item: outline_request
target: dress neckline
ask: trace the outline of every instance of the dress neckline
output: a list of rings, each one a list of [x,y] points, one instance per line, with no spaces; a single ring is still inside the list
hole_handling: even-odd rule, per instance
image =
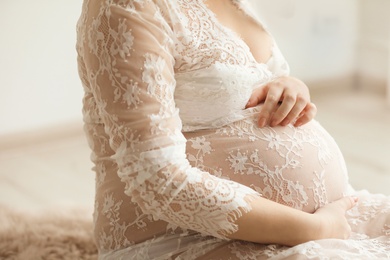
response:
[[[246,50],[251,61],[257,65],[267,65],[271,62],[274,57],[274,54],[276,45],[274,39],[262,22],[259,21],[259,19],[249,12],[246,6],[243,6],[243,2],[240,0],[227,0],[232,2],[232,4],[236,6],[238,10],[242,11],[246,15],[250,18],[254,20],[270,37],[272,42],[271,41],[270,55],[266,61],[262,62],[258,61],[254,56],[249,46],[245,41],[240,35],[239,33],[221,23],[214,12],[207,6],[206,0],[200,0],[201,7],[204,9],[206,14],[212,23],[221,31],[234,39],[235,42]]]

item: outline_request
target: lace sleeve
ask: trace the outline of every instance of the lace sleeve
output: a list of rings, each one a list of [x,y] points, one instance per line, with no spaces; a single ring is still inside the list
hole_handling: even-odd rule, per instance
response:
[[[105,126],[105,131],[110,138],[110,145],[115,152],[113,158],[119,166],[118,176],[126,184],[125,193],[147,213],[152,214],[155,219],[161,219],[178,226],[222,238],[236,231],[237,227],[233,222],[244,213],[250,211],[249,201],[260,194],[238,183],[218,178],[191,166],[186,158],[185,151],[186,140],[181,132],[181,122],[174,101],[175,80],[173,67],[175,62],[172,53],[174,46],[171,28],[153,1],[126,1],[128,6],[123,6],[119,0],[116,5],[110,1],[98,1],[102,6],[90,11],[89,18],[85,20],[86,25],[85,41],[82,54],[88,76],[89,86],[98,105],[101,118]]]

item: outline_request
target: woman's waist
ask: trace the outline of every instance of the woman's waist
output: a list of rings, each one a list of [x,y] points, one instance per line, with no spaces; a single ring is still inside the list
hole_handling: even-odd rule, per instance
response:
[[[218,129],[240,121],[252,118],[260,112],[260,106],[247,109],[232,109],[228,110],[223,113],[213,113],[212,110],[208,113],[205,111],[203,114],[201,111],[197,111],[189,113],[180,113],[180,117],[183,125],[182,130],[184,133],[188,132],[192,132],[201,130],[205,130]]]

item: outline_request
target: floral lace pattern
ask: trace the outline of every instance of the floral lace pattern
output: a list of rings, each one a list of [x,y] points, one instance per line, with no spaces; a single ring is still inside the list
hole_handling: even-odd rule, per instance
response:
[[[389,257],[390,198],[361,193],[360,205],[350,212],[348,217],[354,231],[354,237],[345,241],[314,241],[291,248],[272,245],[268,246],[229,240],[225,236],[236,231],[235,219],[251,210],[249,202],[259,195],[295,208],[310,212],[351,192],[343,159],[337,145],[324,129],[315,121],[297,129],[291,126],[259,129],[255,126],[259,108],[243,109],[253,89],[289,72],[288,65],[276,45],[273,45],[271,58],[265,63],[258,63],[243,40],[231,30],[221,25],[202,0],[84,0],[83,6],[77,29],[77,44],[79,73],[84,89],[83,110],[86,134],[92,151],[91,157],[96,174],[95,233],[101,259],[266,259],[270,257],[276,259],[302,256],[312,259],[316,257],[354,259],[358,256],[366,256],[370,259]],[[232,1],[238,10],[254,20],[245,1]],[[335,242],[340,250],[333,251]]]
[[[252,188],[267,198],[300,210],[312,212],[329,202],[340,198],[348,192],[347,174],[344,163],[339,156],[339,150],[333,140],[321,127],[317,122],[313,122],[304,127],[296,128],[290,125],[286,127],[267,127],[260,129],[256,127],[256,112],[251,116],[215,130],[203,131],[199,134],[191,132],[185,134],[190,144],[187,148],[188,158],[194,166],[214,173],[220,172],[219,176],[242,183]]]

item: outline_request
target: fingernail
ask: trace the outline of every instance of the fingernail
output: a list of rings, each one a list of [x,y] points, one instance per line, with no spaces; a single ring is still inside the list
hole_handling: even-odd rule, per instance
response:
[[[250,106],[251,105],[251,101],[248,101],[245,107],[246,108]]]
[[[278,120],[272,120],[270,124],[271,127],[272,125],[272,127],[276,126],[278,122],[276,121]]]
[[[259,122],[259,127],[264,127],[265,126],[267,121],[266,118],[261,118]]]

